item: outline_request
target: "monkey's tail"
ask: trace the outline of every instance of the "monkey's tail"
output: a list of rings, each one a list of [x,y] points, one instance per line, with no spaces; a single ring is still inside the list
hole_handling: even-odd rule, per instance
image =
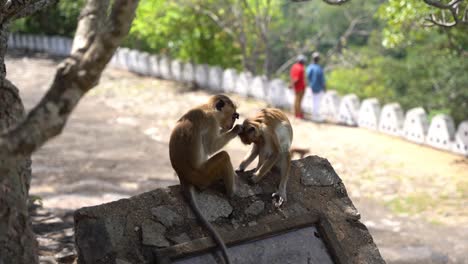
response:
[[[206,219],[202,214],[195,199],[195,187],[192,185],[190,185],[189,188],[190,197],[189,201],[192,208],[197,217],[211,234],[213,238],[220,248],[222,254],[226,264],[232,264],[228,255],[226,246],[224,242],[217,231],[214,228]]]
[[[300,154],[298,155],[302,158],[307,154],[309,153],[309,150],[304,148],[300,148],[294,147],[290,149],[290,152],[291,156],[295,153]]]

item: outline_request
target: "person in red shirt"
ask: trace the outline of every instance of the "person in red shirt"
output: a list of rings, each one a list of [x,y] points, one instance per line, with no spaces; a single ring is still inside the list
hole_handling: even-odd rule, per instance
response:
[[[306,62],[306,57],[302,54],[297,57],[296,62],[292,67],[290,71],[290,77],[291,81],[290,88],[293,88],[295,92],[295,96],[294,109],[296,118],[302,119],[304,117],[301,108],[301,104],[304,94],[306,85],[305,82],[305,75],[304,66]]]

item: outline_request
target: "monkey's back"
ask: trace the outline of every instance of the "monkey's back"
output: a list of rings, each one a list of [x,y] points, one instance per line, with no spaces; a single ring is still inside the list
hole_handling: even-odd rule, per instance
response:
[[[268,130],[270,130],[272,134],[276,135],[278,142],[280,146],[280,150],[283,152],[287,152],[290,148],[292,143],[293,136],[293,132],[292,127],[288,118],[284,112],[279,109],[275,108],[266,108],[261,110],[257,116],[256,120],[262,123],[266,126]]]
[[[171,164],[180,179],[183,179],[203,162],[202,158],[207,155],[204,153],[198,153],[203,150],[202,143],[201,127],[207,125],[209,117],[202,109],[197,108],[189,111],[179,119],[171,134],[169,144],[169,153]]]

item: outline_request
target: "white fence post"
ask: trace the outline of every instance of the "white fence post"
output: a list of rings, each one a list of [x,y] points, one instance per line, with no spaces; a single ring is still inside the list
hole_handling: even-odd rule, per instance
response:
[[[369,99],[365,99],[362,103],[359,112],[358,123],[359,127],[363,127],[375,130],[377,130],[378,126],[379,119],[380,113],[380,106],[379,101],[375,98],[371,98]]]
[[[195,72],[194,67],[192,63],[185,63],[183,67],[183,81],[187,83],[191,83],[195,81]]]
[[[223,91],[226,92],[233,92],[235,91],[235,87],[236,81],[238,77],[237,73],[235,69],[226,69],[223,73],[223,81],[222,79],[223,87]]]
[[[268,91],[267,102],[275,107],[281,108],[285,108],[289,106],[288,105],[287,90],[288,90],[287,85],[283,80],[279,79],[274,79],[269,82],[268,89]]]
[[[414,108],[406,112],[403,128],[402,136],[406,139],[413,142],[421,144],[425,143],[425,139],[429,125],[428,122],[427,115],[424,109],[420,107]]]
[[[176,81],[182,81],[183,72],[182,63],[178,60],[176,59],[171,62],[171,70],[173,78]]]
[[[197,64],[195,67],[195,81],[198,86],[202,88],[208,88],[209,83],[208,74],[208,66],[205,64]]]
[[[245,97],[246,97],[249,95],[250,91],[250,85],[252,80],[251,73],[247,72],[241,72],[238,77],[235,84],[235,91],[236,93]]]
[[[403,112],[400,105],[397,103],[392,103],[384,106],[382,109],[380,116],[379,125],[378,129],[382,132],[388,134],[400,137],[404,119]]]
[[[168,57],[164,56],[160,58],[159,63],[160,74],[163,79],[170,80],[172,79],[171,66],[171,61]]]
[[[452,142],[454,138],[455,130],[453,119],[449,116],[444,114],[440,114],[433,117],[430,124],[426,139],[426,144],[431,146],[437,148],[450,151],[452,147]]]
[[[350,126],[357,126],[358,124],[358,115],[360,104],[358,97],[354,94],[348,94],[343,97],[340,104],[339,111],[339,115],[338,119],[339,123],[344,124]]]
[[[264,76],[257,76],[255,77],[254,77],[251,83],[250,95],[257,99],[263,100],[267,100],[268,88],[268,81],[266,77]]]
[[[341,100],[336,91],[332,90],[331,91],[327,91],[323,97],[322,98],[320,104],[320,109],[319,113],[321,117],[322,118],[330,122],[335,123],[339,122],[339,112],[340,102]]]
[[[468,120],[465,120],[459,124],[457,131],[455,135],[455,141],[453,145],[452,150],[456,153],[468,156]]]
[[[209,77],[208,78],[209,82],[208,86],[210,90],[217,91],[222,91],[223,71],[221,67],[217,66],[210,66],[208,72]]]

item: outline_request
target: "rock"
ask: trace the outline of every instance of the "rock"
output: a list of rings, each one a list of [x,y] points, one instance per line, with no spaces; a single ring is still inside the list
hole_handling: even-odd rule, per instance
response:
[[[258,223],[256,221],[252,221],[247,224],[249,227],[256,226]]]
[[[245,211],[246,214],[254,215],[258,215],[259,214],[264,210],[265,206],[264,202],[262,201],[256,201],[252,203]]]
[[[328,160],[321,158],[317,156],[310,156],[304,159],[296,161],[293,163],[297,170],[299,169],[301,176],[301,184],[308,186],[330,186],[335,184],[341,182],[341,180],[331,166]]]
[[[167,206],[160,206],[151,209],[152,215],[156,217],[158,221],[162,223],[164,226],[169,227],[173,226],[174,224],[177,225],[182,225],[184,221],[183,217],[172,210]]]
[[[168,239],[176,244],[179,244],[187,242],[191,240],[189,236],[185,233],[182,233],[182,234],[175,236],[166,237],[168,238]]]
[[[166,230],[166,228],[161,224],[153,221],[147,220],[141,225],[142,231],[142,242],[144,245],[160,247],[166,247],[170,245],[170,243],[164,238],[164,234]]]
[[[115,263],[118,264],[133,264],[129,262],[121,259],[116,259]]]
[[[205,216],[208,221],[213,221],[220,217],[227,217],[231,214],[233,209],[231,205],[229,204],[228,200],[223,197],[207,192],[197,193],[196,197],[201,213]]]
[[[242,197],[240,198],[245,198],[253,196],[259,194],[263,192],[262,188],[258,185],[251,186],[249,184],[242,180],[240,180],[239,183],[237,192],[237,196]]]

